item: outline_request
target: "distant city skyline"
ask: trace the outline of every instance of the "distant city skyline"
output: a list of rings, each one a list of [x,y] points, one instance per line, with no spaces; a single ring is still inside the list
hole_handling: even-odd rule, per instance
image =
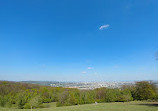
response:
[[[0,76],[0,80],[19,81],[35,80],[36,81],[42,80],[43,81],[115,81],[150,80],[158,80],[158,61],[156,61],[156,52],[158,52],[158,1],[154,0],[124,0],[120,1],[114,0],[93,0],[95,1],[87,0],[69,0],[65,1],[49,0],[48,1],[42,0],[8,0],[6,1],[0,1]]]

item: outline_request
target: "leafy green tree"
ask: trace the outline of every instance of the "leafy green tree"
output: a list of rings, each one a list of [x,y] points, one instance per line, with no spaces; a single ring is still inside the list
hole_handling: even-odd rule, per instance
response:
[[[139,100],[144,100],[153,99],[155,97],[156,93],[155,92],[157,91],[153,90],[157,88],[153,88],[156,86],[154,86],[148,82],[146,81],[140,81],[142,82],[137,82],[136,85],[136,98]]]
[[[50,103],[52,101],[52,97],[50,92],[48,88],[44,87],[40,89],[42,101],[44,103]]]
[[[106,88],[99,88],[95,89],[96,94],[96,98],[95,98],[97,102],[104,102],[105,100],[105,98]]]
[[[25,98],[27,98],[25,94],[23,93],[25,92],[20,92],[17,96],[17,100],[16,105],[19,109],[23,109],[25,104],[26,102],[27,104],[27,99]]]
[[[132,94],[131,90],[132,92],[132,87],[130,86],[123,86],[120,90],[120,96],[118,97],[118,101],[121,102],[126,102],[134,100],[133,99]]]
[[[107,89],[105,95],[105,102],[113,102],[117,101],[119,96],[120,96],[120,93],[118,89]]]
[[[4,107],[6,105],[7,101],[7,97],[5,96],[1,96],[0,94],[0,106]]]
[[[73,92],[69,92],[68,96],[65,102],[66,107],[67,106],[72,105],[77,105],[77,101],[75,97]]]
[[[69,92],[67,91],[65,91],[60,94],[59,95],[59,99],[56,105],[58,106],[56,107],[62,106],[66,104],[66,100],[68,99]]]
[[[11,106],[12,108],[13,98],[12,96],[8,96],[6,105],[5,106],[10,108]]]
[[[24,105],[24,109],[29,109],[32,108],[30,109],[37,108],[42,104],[42,102],[41,97],[39,95],[34,97],[29,101],[29,102]]]

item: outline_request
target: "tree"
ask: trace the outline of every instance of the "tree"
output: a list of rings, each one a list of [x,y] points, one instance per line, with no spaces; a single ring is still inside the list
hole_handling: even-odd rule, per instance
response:
[[[7,100],[6,96],[1,96],[0,94],[0,106],[4,107],[6,105],[7,101]]]
[[[52,100],[50,92],[48,88],[45,87],[40,89],[41,94],[42,102],[46,103],[50,103]]]
[[[59,96],[59,99],[56,105],[57,107],[65,105],[65,103],[68,98],[69,92],[67,91],[62,92]]]
[[[120,93],[118,89],[107,89],[105,95],[105,102],[113,102],[117,101],[119,96],[120,96]]]
[[[27,103],[27,96],[25,92],[21,92],[19,93],[18,93],[16,98],[17,100],[16,104],[19,109],[23,109],[25,104]]]
[[[103,102],[105,100],[105,96],[106,88],[98,88],[96,89],[95,90],[96,94],[96,98],[97,102]]]
[[[31,109],[39,107],[40,104],[41,106],[42,102],[41,98],[38,94],[37,96],[33,97],[29,102],[25,104],[24,109]]]
[[[137,82],[136,85],[136,96],[137,100],[144,100],[153,99],[155,97],[156,93],[155,92],[157,91],[153,90],[157,88],[153,88],[156,86],[154,86],[148,82],[146,81],[140,81],[142,82]]]
[[[121,93],[118,99],[119,102],[125,102],[132,101],[133,100],[131,92],[129,89],[123,89],[125,90],[121,90],[120,93]]]

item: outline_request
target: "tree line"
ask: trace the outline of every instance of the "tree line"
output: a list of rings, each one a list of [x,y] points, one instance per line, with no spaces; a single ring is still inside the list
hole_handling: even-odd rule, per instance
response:
[[[15,107],[20,109],[41,108],[48,107],[43,104],[44,103],[56,102],[56,106],[58,107],[62,106],[66,106],[82,104],[88,104],[98,102],[125,102],[137,100],[148,100],[157,101],[158,99],[158,89],[154,83],[146,81],[136,82],[135,85],[125,85],[120,88],[99,88],[92,90],[81,90],[73,88],[52,87],[48,86],[42,86],[33,84],[29,84],[17,82],[14,82],[0,81],[0,106],[3,107]]]

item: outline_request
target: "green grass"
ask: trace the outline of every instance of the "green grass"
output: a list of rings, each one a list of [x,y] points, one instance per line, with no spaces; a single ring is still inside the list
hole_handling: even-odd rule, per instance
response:
[[[49,108],[33,109],[33,111],[158,111],[158,103],[154,102],[145,102],[136,101],[132,102],[127,102],[123,103],[119,102],[109,103],[98,103],[97,105],[93,104],[79,105],[72,106],[56,107],[56,103],[51,103],[45,104],[50,106]],[[29,109],[20,109],[8,108],[4,108],[0,107],[0,111],[32,111]]]

